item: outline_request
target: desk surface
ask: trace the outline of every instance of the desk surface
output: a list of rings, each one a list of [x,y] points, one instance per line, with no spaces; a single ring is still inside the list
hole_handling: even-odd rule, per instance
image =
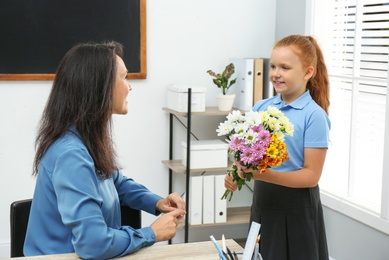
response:
[[[190,259],[215,260],[219,259],[217,251],[214,245],[211,241],[206,241],[204,242],[198,242],[177,244],[167,245],[156,245],[149,247],[143,248],[138,251],[134,253],[117,259],[124,260],[143,260],[150,259],[148,260],[159,259],[157,260],[166,259]],[[53,260],[78,260],[80,259],[76,254],[72,253],[73,254],[64,254],[52,255],[29,257],[20,258],[20,259],[31,260],[35,259],[38,260],[48,259]],[[227,247],[232,251],[242,252],[243,248],[232,239],[228,239],[226,242]],[[218,241],[219,246],[222,247],[221,241]],[[16,257],[11,259],[17,259]]]

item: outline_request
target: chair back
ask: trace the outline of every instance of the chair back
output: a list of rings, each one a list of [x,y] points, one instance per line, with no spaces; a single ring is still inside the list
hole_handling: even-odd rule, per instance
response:
[[[32,200],[33,199],[27,199],[25,200],[16,201],[11,204],[10,211],[10,230],[11,244],[10,257],[24,257],[23,249],[25,238]],[[141,228],[141,211],[130,208],[126,206],[121,206],[121,225],[124,226],[125,225],[130,226],[136,229]]]
[[[11,204],[10,209],[10,237],[11,241],[10,254],[11,257],[24,257],[23,250],[25,236],[27,228],[32,199],[26,199],[24,200],[16,201]]]
[[[121,225],[124,226],[130,226],[134,228],[134,229],[138,229],[142,227],[141,220],[141,210],[132,209],[132,208],[125,206],[121,206]]]

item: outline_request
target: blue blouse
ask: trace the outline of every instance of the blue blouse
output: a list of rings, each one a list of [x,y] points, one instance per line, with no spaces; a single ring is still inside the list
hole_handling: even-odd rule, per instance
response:
[[[37,180],[32,203],[24,247],[25,256],[68,253],[75,252],[83,259],[107,259],[122,256],[133,252],[143,247],[153,245],[155,241],[155,235],[151,227],[135,229],[129,226],[121,226],[120,205],[125,205],[157,215],[156,204],[161,197],[151,192],[144,186],[118,172],[111,178],[104,180],[97,178],[93,160],[75,129],[68,131],[65,135],[54,142],[46,151],[40,162]]]
[[[285,141],[290,159],[274,169],[277,171],[292,171],[300,169],[304,167],[304,148],[328,148],[329,142],[329,135],[331,123],[326,113],[312,98],[308,90],[296,100],[290,104],[286,104],[281,98],[281,94],[276,96],[257,102],[252,109],[254,111],[260,111],[267,110],[268,105],[278,108],[290,121],[294,126],[294,136],[285,135]]]

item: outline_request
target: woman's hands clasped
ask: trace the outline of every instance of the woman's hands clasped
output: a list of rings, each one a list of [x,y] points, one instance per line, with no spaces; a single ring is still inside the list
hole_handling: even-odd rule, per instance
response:
[[[172,193],[167,196],[167,197],[163,199],[158,201],[156,205],[157,210],[158,210],[163,213],[167,213],[173,211],[177,209],[180,209],[185,211],[186,207],[186,205],[183,199],[176,193]],[[183,217],[185,213],[181,216]]]
[[[185,209],[186,205],[182,198],[176,193],[171,193],[165,198],[158,201],[156,205],[157,210],[165,214],[160,217],[151,224],[151,228],[152,228],[155,234],[156,238],[156,242],[168,240],[174,237],[176,233],[176,230],[179,220],[183,218],[186,213]]]

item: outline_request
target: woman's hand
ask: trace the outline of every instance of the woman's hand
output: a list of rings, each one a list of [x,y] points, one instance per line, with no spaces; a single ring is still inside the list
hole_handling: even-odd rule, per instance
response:
[[[173,210],[168,213],[161,216],[151,224],[151,227],[156,237],[156,242],[158,242],[168,240],[172,238],[176,235],[176,231],[178,223],[180,218],[185,215],[185,211],[181,209],[175,209]]]
[[[161,212],[164,213],[168,213],[178,209],[182,210],[184,213],[180,216],[179,216],[178,220],[182,218],[186,214],[185,209],[186,209],[186,205],[183,199],[176,193],[171,193],[165,198],[158,201],[156,205],[156,209]]]

